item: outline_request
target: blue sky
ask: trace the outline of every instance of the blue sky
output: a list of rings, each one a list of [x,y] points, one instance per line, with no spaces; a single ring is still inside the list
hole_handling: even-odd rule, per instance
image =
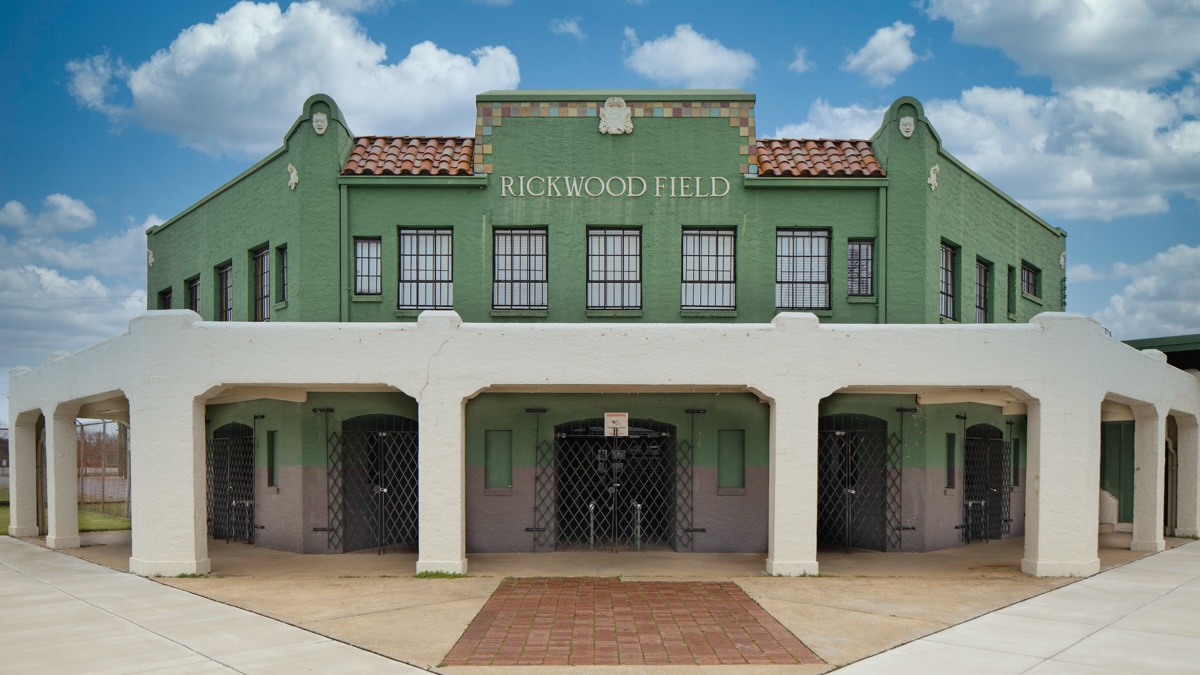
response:
[[[903,94],[918,97],[948,150],[1052,224],[1068,230],[1068,310],[1095,316],[1120,339],[1200,332],[1200,39],[1200,4],[1189,0],[930,0],[900,3],[630,1],[576,3],[529,0],[327,0],[288,3],[43,0],[10,6],[0,27],[0,88],[8,105],[0,133],[0,369],[41,364],[49,351],[76,351],[120,332],[144,306],[144,229],[181,211],[279,145],[306,96],[319,91],[334,96],[355,134],[473,134],[473,95],[487,89],[733,87],[755,92],[758,136],[866,138],[878,127],[885,106]],[[7,375],[0,382],[0,421],[6,418]]]

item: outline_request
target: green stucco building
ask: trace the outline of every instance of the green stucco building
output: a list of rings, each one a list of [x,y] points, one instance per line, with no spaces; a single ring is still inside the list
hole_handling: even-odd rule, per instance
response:
[[[779,312],[807,312],[834,324],[942,324],[1027,323],[1035,314],[1065,309],[1065,233],[1040,219],[947,153],[916,99],[894,101],[871,139],[758,139],[754,95],[734,89],[674,91],[495,91],[478,95],[475,137],[355,136],[333,99],[311,96],[279,149],[175,217],[148,231],[150,309],[192,309],[207,321],[405,323],[427,310],[454,310],[466,323],[574,323],[599,360],[623,358],[605,347],[605,333],[626,324],[769,323]],[[767,550],[770,408],[754,392],[606,387],[581,392],[565,372],[541,391],[491,389],[465,402],[467,551],[549,551],[569,547],[670,548],[693,551]],[[214,395],[207,403],[209,533],[291,550],[321,553],[416,545],[419,495],[417,401],[396,389],[274,391],[268,384]],[[995,389],[902,390],[865,384],[829,394],[820,405],[818,539],[822,546],[921,551],[1022,534],[1024,525],[1026,410],[1019,396]],[[627,435],[606,436],[605,414],[627,413]],[[800,350],[776,355],[779,370],[822,356]],[[707,367],[680,354],[680,372]],[[380,353],[378,359],[404,362],[405,353]]]

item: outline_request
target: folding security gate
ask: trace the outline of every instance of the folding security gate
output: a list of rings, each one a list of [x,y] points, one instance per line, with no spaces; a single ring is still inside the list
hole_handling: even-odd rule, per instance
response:
[[[680,552],[692,547],[693,463],[691,443],[676,439],[675,426],[651,420],[630,420],[629,437],[605,437],[603,419],[591,419],[555,426],[554,442],[542,441],[537,448],[538,464],[535,476],[535,550],[543,551],[567,548],[611,549],[668,546]]]
[[[419,441],[417,421],[393,415],[366,415],[343,421],[341,433],[331,433],[328,438],[329,548],[346,552],[376,547],[381,553],[386,546],[416,551],[418,543],[418,451]]]
[[[868,549],[886,551],[899,549],[901,540],[900,505],[901,495],[901,441],[898,435],[888,433],[886,420],[862,414],[838,414],[820,417],[818,435],[819,451],[818,520],[818,545]]]
[[[243,424],[231,423],[216,429],[207,444],[207,457],[208,533],[211,538],[231,540],[236,539],[254,543],[254,442],[253,429]]]
[[[1004,440],[1001,430],[989,424],[976,424],[966,429],[964,439],[964,463],[963,516],[962,532],[964,541],[999,539],[1010,531],[1011,471],[1010,443]]]

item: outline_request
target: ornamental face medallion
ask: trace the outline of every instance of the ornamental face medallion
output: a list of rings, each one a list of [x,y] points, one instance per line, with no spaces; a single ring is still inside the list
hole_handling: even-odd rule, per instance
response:
[[[327,114],[318,112],[312,115],[312,125],[315,132],[319,135],[323,135],[327,129],[328,123]]]
[[[903,137],[908,138],[912,135],[915,129],[915,121],[913,117],[910,116],[900,117],[899,124],[899,130]]]
[[[631,111],[621,97],[609,97],[603,106],[598,111],[600,119],[599,130],[601,134],[619,135],[632,133],[633,129],[631,118]]]

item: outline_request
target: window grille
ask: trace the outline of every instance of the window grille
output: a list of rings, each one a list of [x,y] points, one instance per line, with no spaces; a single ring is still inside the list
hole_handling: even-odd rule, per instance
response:
[[[976,268],[975,308],[976,312],[975,323],[988,323],[988,311],[991,300],[990,285],[990,278],[991,266],[986,263],[981,261],[977,261]]]
[[[874,296],[873,279],[873,241],[849,241],[848,246],[847,273],[848,295],[853,296]]]
[[[641,309],[641,284],[640,229],[590,229],[588,233],[587,309]]]
[[[948,244],[942,244],[940,260],[940,316],[946,318],[954,320],[957,318],[955,310],[956,282],[956,250]]]
[[[269,321],[271,304],[270,293],[270,252],[267,246],[253,252],[254,294],[254,321]]]
[[[187,308],[197,313],[200,313],[200,279],[197,277],[186,281],[186,294]]]
[[[217,321],[232,321],[233,290],[232,285],[232,268],[231,264],[227,264],[217,269],[217,282],[218,296]]]
[[[364,295],[376,295],[381,294],[381,240],[377,238],[368,239],[355,238],[355,294]]]
[[[498,229],[494,231],[493,309],[547,309],[548,303],[547,230],[524,230]]]
[[[167,310],[172,309],[172,289],[167,289],[160,292],[158,298],[158,309],[163,310]]]
[[[284,301],[288,300],[288,250],[286,245],[277,248],[277,262],[279,278],[278,291],[277,289],[278,301]]]
[[[775,305],[780,309],[830,309],[829,231],[821,230],[777,230],[777,272]]]
[[[1025,263],[1022,263],[1021,272],[1021,287],[1023,293],[1036,297],[1040,297],[1039,292],[1039,270]]]
[[[681,308],[686,309],[736,309],[735,247],[735,230],[684,230],[682,234],[682,291]]]
[[[452,258],[452,231],[448,229],[401,229],[399,233],[399,272],[398,309],[451,309],[453,305]]]

